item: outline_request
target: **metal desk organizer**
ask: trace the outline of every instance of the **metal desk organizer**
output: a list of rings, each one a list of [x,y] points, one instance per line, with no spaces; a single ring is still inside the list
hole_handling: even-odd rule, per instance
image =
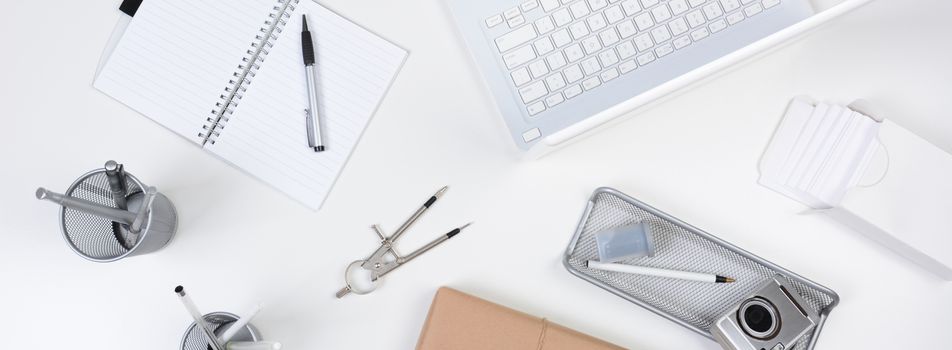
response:
[[[180,350],[205,350],[210,349],[209,342],[197,324],[194,321],[186,330],[181,341]],[[238,320],[238,316],[227,312],[212,312],[203,316],[211,329],[218,336],[233,323]],[[248,324],[232,338],[233,341],[244,342],[252,342],[261,340],[262,338],[258,330],[252,324]]]
[[[710,330],[716,320],[751,293],[763,282],[777,275],[787,280],[821,317],[813,332],[788,349],[805,350],[812,349],[829,314],[839,301],[837,294],[829,289],[739,248],[611,188],[596,189],[591,196],[572,239],[564,255],[563,264],[573,274],[610,292],[713,340]],[[586,261],[599,259],[594,235],[601,231],[644,221],[651,225],[656,247],[656,256],[630,259],[622,262],[643,266],[723,274],[735,278],[737,282],[728,284],[700,283],[680,280],[593,270],[584,266]]]
[[[52,192],[40,187],[36,193],[37,199],[53,201],[61,206],[59,218],[62,234],[71,249],[81,256],[91,261],[104,263],[117,261],[126,257],[151,253],[159,250],[168,244],[177,230],[178,217],[174,206],[170,200],[152,187],[147,186],[134,176],[123,171],[121,165],[111,161],[107,165],[118,166],[121,174],[115,182],[111,181],[106,167],[92,170],[73,182],[63,194]],[[131,216],[135,218],[135,222],[123,222],[118,219]],[[114,183],[122,184],[112,189]]]

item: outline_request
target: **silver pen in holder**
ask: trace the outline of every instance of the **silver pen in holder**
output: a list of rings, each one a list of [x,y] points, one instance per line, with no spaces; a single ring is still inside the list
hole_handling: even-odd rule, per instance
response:
[[[104,167],[108,182],[109,187],[113,197],[116,207],[123,210],[127,210],[127,204],[125,179],[125,175],[123,165],[111,160],[110,160],[105,163]]]

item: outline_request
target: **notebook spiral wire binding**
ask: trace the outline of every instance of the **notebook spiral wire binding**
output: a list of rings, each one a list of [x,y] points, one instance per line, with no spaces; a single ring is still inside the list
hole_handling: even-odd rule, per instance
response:
[[[246,56],[242,58],[242,63],[238,65],[223,93],[219,97],[220,101],[215,104],[215,108],[211,110],[211,116],[207,117],[202,131],[197,136],[202,139],[202,147],[207,143],[214,144],[237,106],[262,63],[290,18],[292,12],[301,0],[277,0],[277,4],[273,6],[272,11],[269,15],[269,19],[265,21],[251,46],[246,52]]]

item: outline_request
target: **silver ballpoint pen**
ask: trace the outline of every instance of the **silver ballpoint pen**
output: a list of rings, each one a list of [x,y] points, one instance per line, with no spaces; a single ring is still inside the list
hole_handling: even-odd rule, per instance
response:
[[[105,163],[104,167],[108,182],[109,187],[115,202],[117,208],[124,210],[127,210],[127,203],[125,183],[125,176],[122,163],[121,165],[112,160],[110,160]]]
[[[308,146],[316,152],[324,151],[325,147],[322,138],[320,118],[318,112],[317,93],[318,93],[315,75],[315,54],[311,35],[308,29],[306,15],[302,15],[303,20],[302,37],[303,61],[304,61],[307,86],[308,100],[308,109],[305,111],[306,115],[306,123]]]

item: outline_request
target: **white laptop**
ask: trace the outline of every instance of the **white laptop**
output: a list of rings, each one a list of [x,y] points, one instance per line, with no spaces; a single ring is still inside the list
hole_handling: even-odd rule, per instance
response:
[[[540,154],[613,119],[741,61],[781,44],[871,0],[452,0],[448,0],[449,7],[509,129],[512,138],[521,150]]]

